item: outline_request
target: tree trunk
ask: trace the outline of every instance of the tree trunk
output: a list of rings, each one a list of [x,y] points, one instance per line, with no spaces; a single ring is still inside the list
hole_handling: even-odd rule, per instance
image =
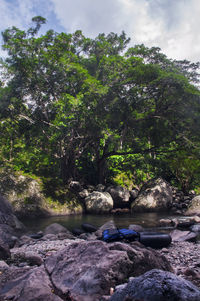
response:
[[[68,155],[66,155],[61,158],[61,177],[63,181],[65,184],[70,182],[71,181],[76,179],[76,170],[75,157],[73,153],[67,156]]]
[[[105,184],[106,172],[106,157],[105,159],[104,157],[100,159],[97,164],[98,176],[98,180],[99,184]]]

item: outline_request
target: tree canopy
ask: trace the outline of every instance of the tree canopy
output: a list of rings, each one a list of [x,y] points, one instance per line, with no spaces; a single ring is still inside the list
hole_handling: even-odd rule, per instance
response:
[[[200,123],[199,63],[194,63],[169,59],[156,47],[149,48],[139,44],[128,48],[130,40],[123,31],[120,35],[114,33],[100,34],[94,39],[85,37],[80,30],[73,33],[57,33],[51,30],[39,36],[39,30],[45,19],[38,16],[33,18],[34,25],[26,31],[14,27],[6,29],[3,33],[3,47],[8,54],[5,60],[1,59],[0,116],[1,145],[0,160],[2,164],[11,166],[16,169],[48,178],[62,179],[64,184],[74,178],[93,184],[117,181],[124,184],[128,178],[135,185],[140,185],[144,180],[156,175],[161,175],[168,179],[176,182],[183,189],[187,190],[195,187],[200,176],[200,172],[193,167],[199,165]]]

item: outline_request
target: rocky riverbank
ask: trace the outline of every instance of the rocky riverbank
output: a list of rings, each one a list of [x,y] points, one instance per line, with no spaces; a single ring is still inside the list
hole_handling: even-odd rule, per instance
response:
[[[42,264],[46,258],[56,253],[75,241],[78,242],[82,242],[83,240],[78,238],[68,239],[69,238],[63,239],[68,235],[64,234],[57,235],[53,234],[48,234],[40,239],[32,239],[27,236],[22,236],[21,244],[19,241],[17,246],[11,249],[11,258],[7,261],[13,266],[23,267],[24,266],[28,268],[30,265],[38,264]],[[182,242],[173,242],[166,248],[162,248],[161,250],[157,250],[158,253],[165,256],[171,265],[175,274],[182,277],[187,280],[192,282],[200,288],[200,242],[190,242],[184,241]],[[133,243],[132,245],[134,246],[137,244]]]
[[[58,224],[54,224],[47,227],[42,236],[42,232],[30,236],[23,235],[15,242],[15,246],[10,249],[10,256],[5,260],[0,262],[0,300],[3,301],[12,299],[18,301],[26,300],[31,301],[34,295],[34,301],[45,300],[59,301],[63,300],[74,301],[97,301],[109,300],[115,289],[118,293],[118,285],[128,281],[136,281],[139,276],[146,275],[148,272],[159,271],[163,273],[158,277],[171,277],[174,282],[183,287],[184,293],[187,297],[190,291],[192,296],[195,295],[195,298],[184,299],[180,298],[177,300],[192,300],[197,301],[200,296],[200,263],[199,259],[200,243],[186,242],[172,242],[169,247],[156,250],[144,246],[138,242],[134,242],[128,243],[123,241],[119,242],[107,243],[98,240],[104,228],[110,227],[114,227],[114,223],[111,221],[104,225],[94,233],[85,233],[80,235],[81,239],[74,236],[66,229]],[[154,279],[152,278],[152,287],[154,284]],[[185,283],[183,279],[190,281]],[[169,299],[158,299],[164,301]],[[179,278],[174,278],[176,274]],[[148,298],[144,300],[152,300]],[[126,299],[118,299],[124,301]]]
[[[83,212],[95,214],[104,213],[110,213],[117,214],[125,212],[155,212],[167,211],[176,214],[184,214],[189,208],[193,215],[196,211],[200,212],[198,200],[191,208],[192,199],[196,196],[194,192],[190,191],[187,195],[177,189],[161,178],[151,180],[144,184],[140,190],[135,189],[129,190],[125,187],[112,185],[105,186],[101,184],[94,186],[74,181],[67,185],[63,186],[60,192],[55,190],[53,194],[53,198],[46,194],[41,179],[29,176],[19,172],[15,172],[11,170],[0,169],[0,192],[12,205],[15,215],[21,218],[26,217],[35,218],[43,216],[49,216],[78,214]]]
[[[112,300],[127,301],[127,295],[130,300],[144,300],[151,301],[156,299],[160,301],[171,300],[190,301],[200,301],[199,278],[199,257],[200,245],[196,240],[197,235],[194,231],[199,231],[199,220],[198,215],[184,222],[177,220],[161,220],[166,225],[173,225],[174,229],[171,235],[173,241],[170,245],[158,250],[146,246],[145,242],[141,243],[145,235],[141,226],[135,225],[130,225],[130,229],[141,231],[139,241],[124,240],[107,243],[101,240],[104,229],[116,229],[113,221],[108,222],[98,229],[90,225],[82,225],[84,233],[77,229],[72,233],[64,227],[58,224],[51,224],[42,232],[25,234],[25,230],[13,213],[11,205],[5,199],[0,197],[0,301],[12,300],[17,301],[40,301],[44,300],[55,301],[95,301]],[[189,231],[183,231],[185,226]]]
[[[164,248],[160,250],[159,249],[159,253],[165,256],[168,260],[172,266],[176,275],[180,276],[192,282],[199,287],[200,287],[200,256],[199,258],[200,250],[200,242],[195,243],[191,242],[189,242],[183,241],[185,242],[172,242],[170,246],[168,248]]]

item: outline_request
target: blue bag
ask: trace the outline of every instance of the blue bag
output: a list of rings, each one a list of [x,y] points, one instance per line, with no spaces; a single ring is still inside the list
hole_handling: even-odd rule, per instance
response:
[[[107,229],[103,231],[102,236],[102,240],[106,242],[119,241],[123,239],[125,239],[131,241],[138,240],[139,238],[139,233],[133,230],[127,229]]]

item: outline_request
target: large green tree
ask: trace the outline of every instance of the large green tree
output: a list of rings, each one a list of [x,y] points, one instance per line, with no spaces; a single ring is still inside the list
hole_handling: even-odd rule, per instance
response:
[[[72,34],[59,33],[49,30],[46,34],[39,36],[38,32],[45,19],[41,17],[33,18],[34,26],[26,31],[13,27],[3,32],[4,43],[3,47],[8,53],[8,57],[1,63],[2,69],[2,85],[0,93],[0,107],[1,127],[3,134],[0,140],[2,148],[0,156],[2,162],[11,162],[15,167],[44,176],[59,177],[66,183],[71,179],[78,179],[82,177],[85,181],[96,182],[105,182],[112,171],[112,159],[119,164],[123,161],[145,156],[149,158],[152,166],[156,163],[157,158],[166,161],[166,154],[175,154],[184,150],[190,151],[199,146],[199,112],[200,108],[198,82],[198,64],[193,64],[187,61],[174,61],[169,59],[157,48],[147,48],[143,44],[127,49],[129,41],[124,32],[119,35],[112,33],[107,35],[101,34],[94,39],[85,38],[80,30]],[[116,156],[125,159],[115,161]]]

